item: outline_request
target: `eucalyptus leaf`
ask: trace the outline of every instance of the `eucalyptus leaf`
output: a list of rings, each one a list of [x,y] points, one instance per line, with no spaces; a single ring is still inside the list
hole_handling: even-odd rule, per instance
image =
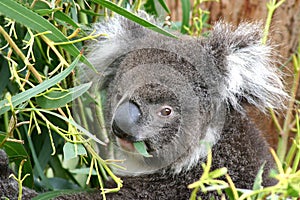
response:
[[[89,89],[92,83],[90,82],[91,83],[86,83],[64,91],[51,91],[44,94],[40,96],[36,97],[36,101],[39,106],[46,109],[51,108],[57,108],[65,106],[68,103],[72,101],[83,94],[84,93]]]
[[[65,190],[57,190],[44,193],[42,193],[31,199],[34,200],[44,200],[55,199],[53,198],[57,197],[64,195],[67,195],[76,194],[84,192],[92,192],[96,190],[90,189],[67,189]]]
[[[50,4],[49,6],[48,2],[40,1],[36,1],[32,9],[35,11],[37,10],[44,9],[50,9]]]
[[[65,143],[65,144],[63,148],[63,152],[65,162],[66,161],[76,157],[76,155],[73,144],[69,142]]]
[[[171,13],[165,1],[166,0],[158,0],[158,1],[165,11],[169,14]]]
[[[144,5],[143,5],[146,12],[152,15],[157,17],[158,16],[158,12],[157,12],[154,0],[147,0]]]
[[[98,139],[95,135],[94,135],[78,124],[73,120],[63,116],[54,112],[49,111],[44,109],[28,108],[27,108],[24,110],[31,111],[39,111],[45,113],[47,113],[63,120],[71,124],[87,136],[95,141],[100,144],[106,146],[107,144]]]
[[[87,153],[85,149],[82,144],[76,144],[68,142],[66,142],[63,148],[64,160],[66,161],[76,157],[79,155],[86,155]]]
[[[106,8],[110,9],[110,10],[119,14],[129,19],[130,20],[135,22],[147,28],[152,30],[170,37],[176,38],[176,36],[159,27],[154,24],[147,21],[148,20],[143,19],[121,7],[120,7],[114,3],[106,0],[92,0],[92,1],[101,5]]]
[[[298,197],[299,199],[300,189],[299,182],[295,182],[297,183],[289,183],[288,186],[287,190],[289,195],[289,196],[294,197]]]
[[[54,12],[56,12],[60,9],[56,8],[58,9],[39,9],[35,10],[35,12],[42,16],[45,16],[50,14]]]
[[[134,142],[133,144],[138,153],[139,153],[145,157],[154,157],[148,153],[146,147],[145,143],[142,141],[138,141],[140,142]]]
[[[258,190],[263,188],[262,184],[263,182],[263,175],[265,163],[265,161],[260,168],[256,176],[253,187],[253,190]]]
[[[90,174],[90,168],[80,168],[78,169],[74,169],[70,170],[71,173],[78,174],[85,174],[86,175]],[[91,174],[93,175],[97,175],[97,173],[95,169],[93,169]]]
[[[65,35],[63,33],[47,20],[41,16],[29,9],[17,2],[13,0],[6,0],[4,1],[0,1],[0,13],[1,13],[7,17],[13,19],[27,27],[40,33],[48,31],[51,31],[51,34],[47,34],[47,37],[51,40],[55,42],[67,42],[69,41]],[[73,56],[76,57],[80,52],[76,47],[74,44],[68,44],[66,45],[62,45],[62,49],[63,48]],[[91,63],[83,56],[82,55],[81,59],[84,63],[94,70],[96,70],[95,69]]]
[[[59,19],[69,24],[75,28],[80,28],[80,26],[75,22],[67,15],[64,13],[60,11],[58,11],[54,13],[54,17]]]
[[[49,178],[49,180],[54,189],[56,190],[73,189],[79,189],[79,186],[75,184],[70,181],[63,178],[57,177],[52,177],[54,178]]]
[[[181,33],[183,33],[183,34],[187,32],[188,31],[184,28],[188,28],[189,27],[190,13],[191,8],[190,1],[185,0],[181,0],[182,8],[182,20]]]
[[[0,58],[0,62],[2,66],[0,70],[1,77],[0,82],[0,92],[1,96],[0,97],[3,95],[4,97],[4,91],[5,87],[9,84],[9,79],[10,75],[9,68],[8,64],[6,60],[5,61],[1,55]]]
[[[38,85],[32,88],[20,93],[15,95],[16,96],[12,96],[11,101],[12,106],[15,107],[42,92],[56,84],[68,76],[75,67],[77,64],[80,57],[81,56],[78,56],[69,67],[60,73],[50,79],[44,81]],[[7,99],[5,99],[0,101],[0,115],[10,110],[10,105]]]
[[[85,148],[82,144],[75,144],[77,145],[77,149],[76,152],[77,150],[77,155],[87,155],[87,152]]]

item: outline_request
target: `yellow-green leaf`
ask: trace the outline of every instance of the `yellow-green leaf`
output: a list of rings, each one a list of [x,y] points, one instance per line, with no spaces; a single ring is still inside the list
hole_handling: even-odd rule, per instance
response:
[[[69,41],[65,35],[63,33],[47,20],[33,11],[13,0],[3,0],[5,1],[0,1],[0,13],[4,15],[9,18],[13,19],[18,22],[31,29],[40,33],[48,31],[51,31],[51,34],[47,34],[47,37],[51,40],[55,42],[67,42]],[[76,57],[80,52],[75,46],[74,44],[68,44],[66,45],[62,45],[62,49],[63,48],[73,56]],[[93,65],[83,56],[82,55],[81,59],[84,63],[93,69],[94,69]]]
[[[12,106],[15,107],[20,104],[26,101],[56,84],[60,81],[67,77],[75,67],[77,64],[80,57],[81,56],[78,56],[69,67],[60,73],[50,79],[45,81],[38,85],[32,88],[18,94],[14,96],[12,96],[11,101]],[[0,115],[10,110],[10,105],[7,99],[3,99],[5,100],[0,101]]]
[[[53,108],[57,108],[65,106],[68,103],[80,96],[89,89],[92,83],[90,82],[91,83],[86,83],[64,91],[56,91],[58,90],[48,92],[40,96],[36,97],[36,101],[39,106],[46,109]]]

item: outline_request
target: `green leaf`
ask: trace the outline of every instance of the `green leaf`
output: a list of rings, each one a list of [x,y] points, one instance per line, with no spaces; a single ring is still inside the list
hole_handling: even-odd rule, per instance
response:
[[[73,183],[70,181],[60,177],[51,177],[53,178],[49,178],[49,182],[50,182],[54,189],[55,190],[74,189],[79,189],[79,186],[74,183]],[[55,169],[57,169],[56,167]]]
[[[10,80],[9,79],[11,75],[10,76],[9,67],[7,62],[8,61],[2,58],[4,57],[0,56],[0,62],[2,66],[0,70],[1,77],[0,82],[0,94],[1,94],[0,98],[5,94],[4,91],[5,87],[8,85]]]
[[[67,42],[69,41],[63,33],[47,20],[41,16],[29,9],[13,0],[6,0],[4,1],[0,1],[0,13],[4,14],[7,17],[11,18],[27,27],[40,33],[47,31],[51,31],[52,33],[51,34],[47,34],[47,37],[51,40],[55,42]],[[76,57],[80,52],[75,46],[74,44],[69,44],[67,45],[62,45],[62,49],[63,48],[73,56]],[[95,69],[91,63],[83,56],[82,55],[81,59],[84,63],[90,67],[95,70]]]
[[[60,12],[60,8],[50,9],[51,8],[47,8],[45,9],[41,9],[33,10],[37,13],[42,16],[48,15],[54,13],[54,16],[55,18],[60,20],[68,24],[69,24],[75,28],[80,28],[80,26],[75,22],[67,15],[61,11]]]
[[[264,162],[260,168],[256,176],[253,187],[253,190],[258,190],[262,188],[263,176],[262,178],[264,170],[265,162]]]
[[[60,11],[58,11],[54,13],[54,17],[63,21],[69,24],[75,28],[80,28],[78,24],[72,20],[69,16],[64,13]]]
[[[13,97],[12,95],[11,102],[14,108],[15,107],[20,104],[26,101],[40,93],[47,89],[56,84],[68,76],[75,67],[77,64],[80,57],[79,55],[72,63],[69,67],[60,73],[50,79],[45,81],[38,85],[32,88],[18,94],[14,96]],[[9,104],[7,99],[3,99],[5,100],[0,101],[0,115],[10,110],[10,104]]]
[[[100,13],[96,13],[90,10],[85,9],[81,9],[81,12],[87,14],[91,16],[102,16],[104,15]]]
[[[49,111],[44,109],[28,108],[27,108],[23,110],[30,111],[38,111],[42,112],[47,113],[63,120],[71,124],[87,136],[92,139],[98,143],[103,145],[106,146],[107,144],[99,140],[96,136],[92,134],[81,126],[77,124],[74,120],[70,119],[67,118],[61,115],[54,112]]]
[[[51,108],[57,108],[65,106],[68,103],[72,101],[83,94],[84,93],[89,89],[92,83],[90,82],[91,83],[86,83],[67,90],[65,91],[53,91],[47,92],[44,94],[40,96],[36,97],[36,101],[39,106],[46,109]]]
[[[66,161],[71,159],[77,157],[76,153],[75,152],[74,144],[73,144],[69,142],[68,142],[64,144],[63,150],[64,160]]]
[[[166,3],[165,4],[165,0],[158,0],[158,1],[167,13],[170,14],[171,13]]]
[[[105,0],[92,0],[92,1],[101,5],[106,8],[110,9],[110,10],[119,14],[147,28],[170,37],[176,38],[176,36],[157,26],[151,23],[146,20],[141,18],[134,14],[121,7],[120,7],[113,3],[109,1]]]
[[[65,144],[63,148],[64,158],[65,162],[66,161],[76,157],[79,155],[87,155],[87,154],[86,150],[82,144],[76,144],[68,142],[66,143]]]
[[[52,9],[49,8],[45,9],[40,9],[34,10],[35,12],[42,16],[45,16],[53,13],[54,12],[58,11],[59,9],[60,8]]]
[[[134,142],[133,144],[135,148],[139,153],[145,157],[154,157],[148,153],[146,147],[145,143],[142,141],[138,141],[140,142]]]
[[[288,186],[287,191],[289,196],[294,197],[299,197],[300,191],[300,187],[299,182],[295,183],[289,183]]]
[[[68,195],[80,193],[85,192],[92,192],[96,190],[88,189],[77,189],[73,190],[67,189],[69,190],[60,190],[52,191],[40,194],[33,198],[31,199],[34,200],[44,200],[55,199],[53,198],[57,197],[64,195]]]
[[[90,172],[90,168],[81,168],[79,169],[74,169],[70,170],[71,173],[78,174],[83,174],[88,175]],[[91,174],[93,175],[97,175],[97,173],[95,169],[93,169]]]
[[[154,1],[155,0],[147,0],[143,6],[144,6],[145,11],[149,14],[157,17],[158,15]]]
[[[186,27],[187,29],[189,26],[190,14],[190,10],[191,4],[190,6],[190,1],[185,0],[181,0],[182,8],[182,18],[181,33],[185,34],[188,31],[184,28]]]
[[[234,200],[234,196],[231,188],[227,188],[225,189],[224,189],[226,194],[230,200]]]
[[[23,185],[32,188],[33,186],[33,173],[29,155],[27,153],[23,145],[19,143],[8,141],[7,140],[4,144],[3,148],[7,155],[8,155],[9,161],[11,163],[15,163],[16,172],[19,168],[20,164],[22,160],[26,159],[26,160],[23,165],[22,170],[22,176],[23,178],[26,174],[30,174],[30,176],[29,176],[24,180]],[[6,135],[4,134],[0,134],[0,143],[5,139]]]
[[[50,4],[49,6],[48,2],[40,1],[36,1],[33,8],[32,8],[34,11],[42,9],[50,9]]]

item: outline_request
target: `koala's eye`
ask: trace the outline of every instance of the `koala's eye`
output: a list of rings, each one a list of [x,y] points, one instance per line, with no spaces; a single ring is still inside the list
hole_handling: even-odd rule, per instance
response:
[[[171,115],[173,112],[173,111],[172,107],[168,106],[165,106],[161,107],[161,108],[158,114],[163,117],[167,117]]]

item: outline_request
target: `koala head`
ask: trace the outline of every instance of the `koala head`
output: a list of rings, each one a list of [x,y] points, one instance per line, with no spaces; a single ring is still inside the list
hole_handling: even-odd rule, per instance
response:
[[[109,37],[103,37],[96,44],[91,45],[88,57],[102,75],[96,75],[88,72],[88,68],[84,68],[87,79],[94,82],[96,90],[106,90],[106,100],[105,118],[114,148],[114,159],[124,159],[125,171],[120,170],[120,173],[127,174],[152,173],[156,171],[170,169],[177,173],[193,166],[201,159],[206,157],[208,148],[218,142],[226,118],[232,109],[244,114],[243,104],[248,103],[254,105],[263,112],[268,108],[281,108],[286,97],[281,80],[271,60],[271,47],[261,44],[262,31],[259,24],[244,23],[235,28],[228,24],[221,22],[217,23],[207,37],[199,38],[178,35],[178,38],[171,38],[154,32],[122,18],[118,17],[104,24],[97,24],[96,28],[99,33],[106,33]],[[134,142],[144,142],[147,152],[153,157],[145,157],[137,152],[134,147]]]

